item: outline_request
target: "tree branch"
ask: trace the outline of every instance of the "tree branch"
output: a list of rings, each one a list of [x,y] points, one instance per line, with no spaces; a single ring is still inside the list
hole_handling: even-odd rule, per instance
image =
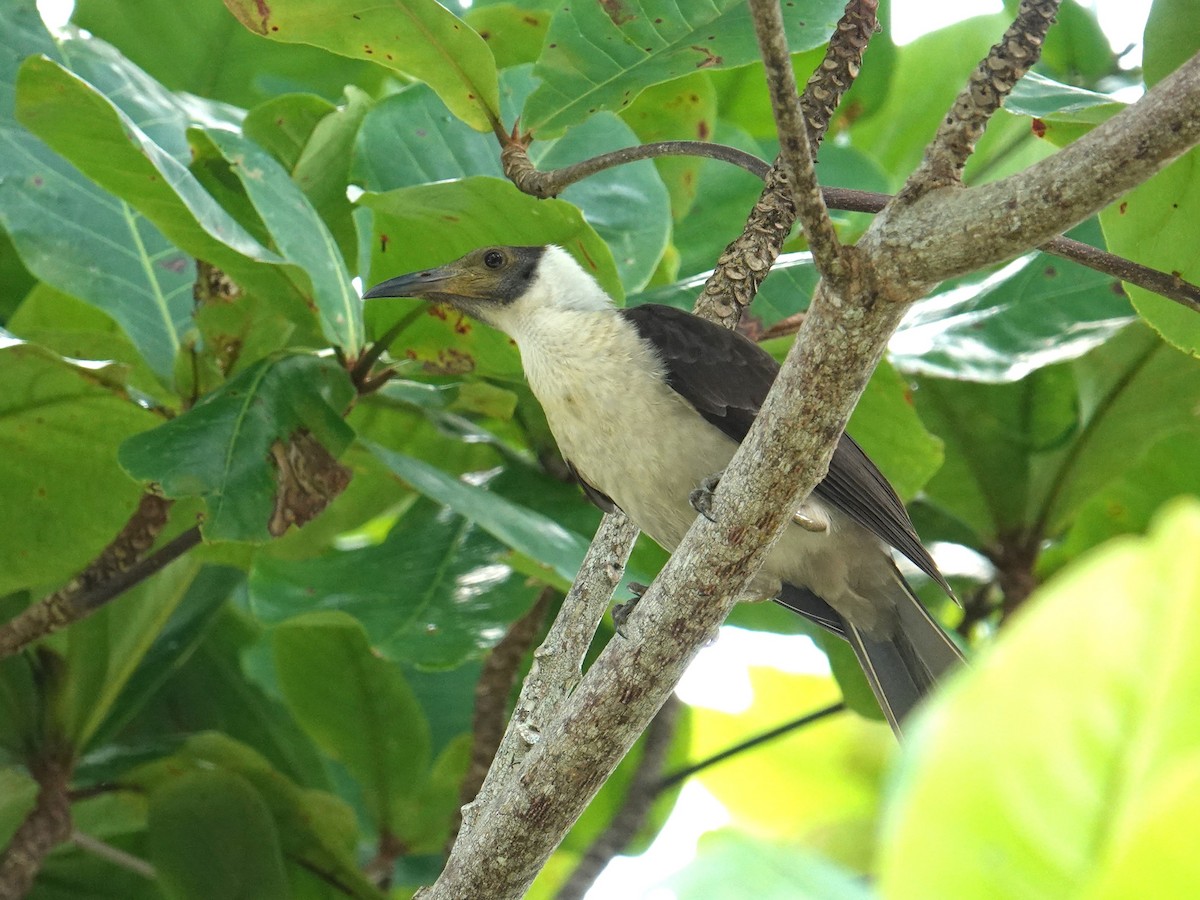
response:
[[[459,840],[438,883],[421,895],[427,898],[520,897],[562,837],[655,714],[692,658],[723,622],[750,575],[758,569],[797,507],[825,473],[833,448],[869,376],[906,309],[906,301],[915,299],[926,286],[969,268],[1002,260],[1050,239],[1150,175],[1200,139],[1197,63],[1193,61],[1152,89],[1138,103],[1068,148],[1020,176],[969,190],[933,190],[910,205],[891,203],[858,243],[858,262],[835,284],[822,278],[799,334],[756,421],[721,480],[714,498],[715,522],[700,516],[627,622],[628,639],[610,641],[576,689],[559,704],[556,719],[540,732],[507,790],[477,807],[468,840]],[[974,249],[975,236],[997,242],[997,248]]]
[[[1200,53],[1153,87],[1141,99],[1052,156],[1015,175],[969,189],[934,190],[907,204],[899,196],[877,217],[859,245],[878,258],[880,280],[889,287],[880,297],[907,301],[919,296],[932,284],[1010,258],[1049,241],[1111,203],[1200,142],[1200,57]]]
[[[566,882],[556,895],[556,900],[581,900],[608,863],[621,853],[638,832],[643,828],[651,809],[661,792],[661,774],[675,734],[682,702],[672,693],[647,728],[642,746],[642,752],[620,808],[604,831],[594,840]]]
[[[955,100],[927,150],[923,162],[909,178],[901,194],[902,201],[908,202],[935,188],[961,184],[963,169],[992,115],[998,110],[1017,82],[1039,58],[1046,33],[1055,18],[1061,0],[1022,0],[1014,22],[972,73],[967,85]]]
[[[153,574],[199,541],[199,529],[194,528],[173,540],[151,556],[142,560],[142,555],[152,545],[166,523],[168,511],[173,501],[146,492],[134,513],[120,532],[98,557],[64,587],[28,607],[0,628],[0,659],[12,655],[29,644],[89,615],[130,587]]]
[[[622,514],[608,514],[603,519],[586,554],[577,577],[544,641],[534,653],[534,663],[526,679],[491,766],[475,799],[462,810],[462,826],[451,859],[471,833],[475,817],[493,806],[497,798],[515,787],[513,781],[530,748],[535,747],[555,712],[580,679],[583,661],[613,593],[621,579],[626,561],[638,533],[637,528]]]
[[[71,775],[71,763],[53,758],[37,760],[30,769],[40,788],[35,805],[19,826],[0,857],[0,900],[19,900],[27,896],[46,857],[55,847],[69,839],[72,833],[68,788]]]
[[[749,215],[741,234],[725,248],[696,302],[694,313],[730,328],[735,327],[743,309],[752,301],[762,280],[773,265],[796,219],[796,209],[783,168],[782,158],[778,158],[764,177],[764,188]],[[877,0],[849,0],[827,48],[825,57],[809,80],[800,103],[806,131],[812,150],[819,146],[834,110],[860,69],[864,51],[878,24],[876,17]]]
[[[824,277],[837,280],[844,277],[845,256],[829,215],[816,176],[812,147],[797,91],[779,0],[748,0],[765,72],[781,146],[780,159],[785,180],[791,187],[791,198],[819,272]]]

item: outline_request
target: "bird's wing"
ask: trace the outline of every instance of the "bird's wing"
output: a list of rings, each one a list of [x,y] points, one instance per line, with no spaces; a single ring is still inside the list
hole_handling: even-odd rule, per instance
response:
[[[779,365],[767,352],[744,336],[681,310],[657,304],[645,304],[620,311],[637,328],[639,335],[656,349],[664,366],[668,384],[695,407],[708,422],[739,443],[744,439],[778,373]],[[816,486],[815,493],[903,554],[951,595],[952,591],[913,529],[904,505],[877,467],[848,435],[843,435],[836,447],[826,477]]]
[[[568,458],[565,462],[571,474],[580,486],[586,498],[605,513],[617,512],[618,508],[611,498],[585,480],[572,462]]]

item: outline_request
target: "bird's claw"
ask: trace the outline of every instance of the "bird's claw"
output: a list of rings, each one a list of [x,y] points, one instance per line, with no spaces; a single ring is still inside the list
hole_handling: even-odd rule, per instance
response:
[[[627,637],[624,631],[625,625],[637,604],[647,589],[646,585],[630,581],[628,588],[632,596],[625,602],[614,605],[611,614],[616,634],[623,638]]]
[[[695,511],[710,521],[715,523],[716,519],[712,512],[713,506],[713,496],[723,473],[719,472],[703,478],[698,487],[689,494],[689,503]]]

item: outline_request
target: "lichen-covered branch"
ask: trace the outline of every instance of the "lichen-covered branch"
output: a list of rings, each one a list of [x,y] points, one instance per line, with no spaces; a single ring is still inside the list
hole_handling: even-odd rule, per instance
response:
[[[146,492],[133,514],[117,536],[83,571],[63,587],[28,607],[9,622],[0,627],[0,659],[13,654],[27,645],[88,615],[157,569],[147,569],[143,556],[157,538],[165,524],[172,501]],[[199,539],[198,530],[194,541],[179,552],[186,550]],[[162,560],[162,566],[174,558]]]
[[[1055,19],[1061,0],[1023,0],[1013,23],[972,73],[966,86],[956,98],[927,150],[922,164],[910,177],[899,196],[900,202],[907,202],[934,188],[961,184],[963,169],[990,119],[1019,80],[1039,59],[1046,34]]]
[[[53,849],[71,837],[72,827],[68,789],[71,772],[70,763],[48,757],[31,765],[31,773],[40,786],[35,804],[11,838],[0,857],[0,900],[21,900],[28,894],[45,859]]]
[[[796,219],[796,209],[781,159],[777,159],[764,179],[764,188],[749,215],[742,231],[724,250],[696,302],[694,312],[730,328],[735,327],[744,308],[752,301],[762,280],[773,265]],[[819,146],[837,105],[858,74],[866,46],[877,27],[877,0],[849,0],[827,48],[826,55],[810,79],[800,100],[801,113],[812,151]]]

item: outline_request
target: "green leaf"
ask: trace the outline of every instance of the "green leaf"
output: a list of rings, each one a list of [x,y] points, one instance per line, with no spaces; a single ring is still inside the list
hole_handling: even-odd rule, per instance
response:
[[[250,141],[232,132],[204,128],[201,139],[212,144],[230,164],[283,257],[304,271],[311,281],[313,297],[320,315],[323,332],[330,341],[352,356],[361,348],[363,340],[360,297],[352,284],[338,245],[311,203],[285,170],[266,152]]]
[[[295,272],[280,255],[262,245],[211,197],[184,163],[190,151],[185,144],[162,145],[96,88],[47,58],[31,58],[22,66],[18,75],[18,116],[22,123],[97,183],[138,209],[181,249],[222,269],[240,286],[296,303],[304,303],[288,276]]]
[[[539,138],[551,136],[601,110],[617,110],[626,108],[644,88],[702,69],[743,65],[758,58],[759,52],[748,10],[739,0],[718,0],[704,4],[679,4],[657,0],[630,0],[621,4],[577,3],[556,10],[533,74],[543,81],[527,102],[521,116],[521,127],[535,132]],[[820,0],[793,3],[785,22],[790,49],[799,52],[825,43],[842,10],[841,4]]]
[[[1110,252],[1135,260],[1144,265],[1174,274],[1194,284],[1200,280],[1200,261],[1193,250],[1200,241],[1200,151],[1192,150],[1102,212],[1100,216]],[[1164,339],[1193,356],[1200,355],[1200,318],[1190,309],[1137,286],[1126,284],[1126,289],[1137,311]]]
[[[294,170],[305,147],[311,139],[319,123],[338,109],[334,104],[317,95],[298,93],[275,96],[250,110],[243,123],[243,135],[267,151],[289,171]]]
[[[932,295],[916,303],[889,344],[889,357],[902,372],[983,382],[1017,381],[1038,368],[1077,358],[1111,338],[1131,321],[1131,307],[1113,277],[1042,252],[1023,257],[994,272],[967,276],[942,284]],[[1072,237],[1099,246],[1104,242],[1094,221],[1072,232]]]
[[[345,85],[353,83],[366,90],[378,90],[386,71],[370,63],[347,59],[313,47],[273,43],[239,26],[224,5],[214,0],[177,5],[153,0],[77,0],[71,20],[81,28],[116,45],[127,58],[170,89],[202,96],[248,108],[284,92],[311,92],[331,100],[340,96]]]
[[[1019,80],[1003,105],[1009,112],[1047,121],[1089,125],[1099,124],[1123,109],[1127,105],[1110,96],[1053,80],[1036,72],[1029,72]]]
[[[883,833],[881,893],[890,898],[943,896],[1003,898],[1086,896],[1098,879],[1106,897],[1121,883],[1184,885],[1195,868],[1194,852],[1181,857],[1178,845],[1147,857],[1145,843],[1151,810],[1172,817],[1158,821],[1166,831],[1187,827],[1196,815],[1166,798],[1195,796],[1196,747],[1200,745],[1200,720],[1192,714],[1200,682],[1200,572],[1193,549],[1200,538],[1200,507],[1191,500],[1179,503],[1161,517],[1147,538],[1115,540],[1041,589],[992,650],[950,682],[909,739]],[[1127,869],[1139,859],[1146,868]]]
[[[358,833],[354,813],[348,804],[327,792],[303,788],[272,767],[266,759],[249,747],[218,732],[206,732],[190,736],[174,754],[140,767],[121,779],[121,785],[154,796],[190,773],[214,770],[244,778],[263,801],[277,830],[281,849],[295,889],[298,875],[303,881],[311,878],[337,883],[347,896],[378,899],[381,895],[358,870],[355,849]]]
[[[495,62],[486,43],[458,18],[434,0],[394,0],[386,4],[373,4],[358,0],[275,0],[269,6],[250,0],[224,0],[230,11],[251,31],[277,41],[312,44],[344,56],[371,61],[430,84],[452,113],[480,132],[499,127],[499,92]]]
[[[875,896],[862,882],[861,878],[812,852],[789,845],[765,842],[762,838],[730,829],[704,833],[699,843],[696,860],[664,882],[663,887],[679,900],[741,900],[749,896],[795,900],[867,900]]]
[[[413,798],[420,790],[429,765],[430,742],[428,722],[398,668],[373,654],[362,626],[347,614],[329,611],[306,614],[277,626],[273,634],[275,663],[286,702],[302,726],[325,751],[342,762],[360,784],[377,827],[397,834],[401,824],[397,803]]]
[[[1200,424],[1196,420],[1197,401],[1200,396],[1200,369],[1193,360],[1161,342],[1145,328],[1136,325],[1072,364],[1079,387],[1082,428],[1073,444],[1047,459],[1040,473],[1045,492],[1040,515],[1055,531],[1099,490],[1137,462],[1163,437],[1182,431],[1200,435]]]
[[[193,771],[165,785],[152,795],[147,832],[150,857],[166,895],[174,900],[287,900],[289,895],[278,831],[262,798],[244,777],[225,771]]]
[[[193,262],[138,213],[90,181],[15,122],[14,97],[18,63],[29,54],[59,55],[32,4],[6,4],[0,11],[0,31],[11,44],[0,59],[0,151],[5,159],[6,176],[0,180],[0,222],[28,270],[42,281],[108,312],[121,326],[160,379],[169,385],[181,331],[186,327],[191,308],[191,288],[195,278]],[[99,42],[70,42],[77,62],[108,70],[114,82],[135,83],[134,73]],[[138,83],[138,97],[155,96]]]
[[[142,490],[117,466],[117,449],[125,439],[154,425],[161,420],[132,401],[123,391],[119,368],[100,365],[77,366],[43,349],[0,337],[0,381],[5,387],[0,397],[0,441],[5,461],[5,478],[0,481],[0,508],[20,512],[20,527],[0,529],[0,555],[6,562],[0,569],[0,596],[22,588],[61,583],[97,555],[120,530],[136,506]]]
[[[333,551],[313,559],[290,561],[259,557],[251,571],[250,602],[257,618],[273,624],[309,610],[339,610],[355,617],[364,626],[374,648],[392,660],[431,669],[453,668],[491,648],[508,626],[530,606],[532,590],[506,563],[507,548],[469,521],[427,500],[421,500],[404,513],[381,544],[364,548]]]
[[[66,733],[76,748],[86,748],[117,703],[133,674],[178,606],[187,595],[201,565],[194,557],[185,556],[88,617],[75,623],[63,635],[52,638],[55,643],[65,644],[66,676],[62,690]]]
[[[340,416],[354,395],[346,372],[335,361],[308,355],[277,356],[259,362],[206,397],[182,415],[125,443],[118,454],[122,466],[135,478],[156,482],[168,497],[203,497],[209,513],[202,527],[208,540],[266,540],[278,489],[276,468],[270,450],[276,442],[288,441],[305,429],[334,456],[343,452],[353,434]]]
[[[552,520],[527,508],[521,507],[492,492],[463,482],[420,460],[373,445],[372,450],[390,470],[424,494],[472,520],[505,544],[551,568],[557,575],[568,583],[573,581],[589,542],[579,535],[568,531]]]
[[[512,66],[534,63],[540,51],[551,19],[549,11],[538,10],[511,3],[498,3],[482,7],[479,3],[464,11],[464,19],[484,40],[493,52],[497,68],[502,70]]]
[[[1143,70],[1146,85],[1150,87],[1172,72],[1194,55],[1200,47],[1200,9],[1188,0],[1154,0],[1150,8],[1144,35],[1145,44]]]
[[[435,182],[484,175],[500,178],[503,174],[496,151],[464,124],[445,116],[441,105],[427,87],[414,85],[380,103],[367,115],[356,147],[353,174],[364,187],[376,193]],[[577,207],[611,250],[623,285],[629,290],[639,289],[652,274],[666,244],[670,228],[667,195],[652,163],[641,162],[603,171],[570,186],[559,196]],[[637,136],[615,116],[603,115],[569,131],[561,140],[537,141],[529,149],[531,160],[541,171],[566,165],[598,154],[637,144]],[[506,106],[518,102],[534,88],[528,66],[505,73],[502,83]],[[513,228],[520,213],[513,212],[507,225]],[[516,239],[503,239],[503,243],[518,243]]]

